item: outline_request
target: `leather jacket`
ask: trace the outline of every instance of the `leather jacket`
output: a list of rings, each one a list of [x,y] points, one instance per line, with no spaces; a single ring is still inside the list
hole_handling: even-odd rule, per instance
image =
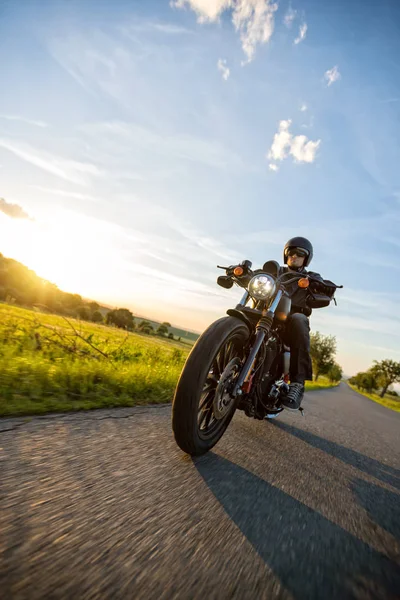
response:
[[[307,289],[301,288],[298,287],[297,282],[293,282],[295,283],[290,286],[289,292],[291,296],[292,303],[291,314],[301,313],[308,317],[312,314],[312,309],[307,305],[308,291]],[[292,271],[295,273],[300,273],[305,275],[303,276],[309,275],[321,281],[322,285],[324,281],[320,274],[316,273],[317,272],[308,271],[304,268],[293,270],[286,266],[281,266],[279,270],[279,275]]]

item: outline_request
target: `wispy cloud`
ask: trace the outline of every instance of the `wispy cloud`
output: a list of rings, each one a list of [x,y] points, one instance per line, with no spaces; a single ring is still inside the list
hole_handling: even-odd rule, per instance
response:
[[[336,65],[331,69],[327,70],[324,75],[324,78],[327,82],[328,87],[341,78],[341,74],[340,73],[337,65]]]
[[[296,45],[300,43],[305,39],[308,27],[306,23],[305,22],[301,24],[299,29],[299,33],[298,37],[294,40],[294,44],[296,44]]]
[[[98,198],[92,195],[69,191],[44,187],[39,185],[30,185],[31,188],[41,191],[47,194],[64,197],[80,200],[88,201],[93,202],[97,202]]]
[[[275,134],[272,144],[267,156],[268,159],[276,161],[281,161],[290,155],[298,162],[312,163],[315,159],[317,150],[319,148],[321,140],[314,141],[308,140],[307,136],[301,135],[293,136],[289,130],[291,124],[291,120],[282,120],[279,124],[279,128],[278,133]]]
[[[285,25],[287,28],[291,28],[294,20],[296,19],[297,15],[297,11],[295,10],[290,6],[285,15],[283,21]]]
[[[278,3],[274,3],[269,0],[175,0],[171,5],[176,8],[182,8],[189,7],[197,14],[199,23],[219,21],[221,14],[228,9],[232,9],[232,20],[235,30],[239,32],[243,50],[247,58],[246,62],[253,61],[258,44],[266,44],[270,39],[273,33],[274,27],[274,14],[278,7]]]
[[[33,165],[65,180],[82,185],[86,185],[90,177],[102,175],[100,171],[95,165],[59,157],[49,153],[37,149],[26,143],[0,138],[0,147],[12,153],[19,158]]]
[[[0,198],[0,212],[1,212],[10,217],[16,219],[24,219],[33,220],[24,210],[20,205],[7,202],[4,198]]]
[[[168,22],[150,21],[131,22],[127,27],[127,29],[133,32],[148,33],[154,32],[169,35],[184,35],[188,34],[190,35],[194,33],[194,31],[190,29]]]
[[[217,63],[217,69],[221,72],[223,80],[227,81],[230,75],[230,70],[227,66],[227,62],[226,59],[219,59]]]
[[[277,172],[279,168],[278,165],[271,163],[269,165],[269,169],[275,172]]]
[[[300,108],[300,111],[303,112],[307,111],[308,107],[305,103],[303,103]]]
[[[274,14],[279,5],[268,0],[241,0],[236,3],[233,13],[233,22],[237,31],[240,31],[240,36],[243,50],[247,57],[247,62],[252,61],[255,55],[257,44],[267,44],[274,32]]]
[[[4,119],[4,120],[21,122],[25,124],[42,128],[44,128],[48,127],[48,124],[44,122],[43,121],[30,119],[22,116],[10,115],[0,115],[0,119]]]
[[[123,148],[126,154],[126,147],[137,150],[141,148],[145,151],[151,152],[154,161],[155,157],[164,156],[170,158],[177,158],[204,164],[214,168],[226,168],[230,166],[243,167],[243,162],[240,157],[217,140],[198,137],[180,133],[166,135],[138,125],[121,121],[111,121],[83,126],[81,130],[108,144],[113,144],[118,152]]]

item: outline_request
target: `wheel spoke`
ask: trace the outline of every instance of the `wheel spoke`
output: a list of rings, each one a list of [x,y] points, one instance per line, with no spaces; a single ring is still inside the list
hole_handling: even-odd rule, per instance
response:
[[[217,381],[212,380],[207,383],[207,381],[202,391],[202,395],[216,389],[217,385]]]
[[[218,358],[217,358],[219,365],[220,373],[221,375],[224,370],[225,366],[225,359],[226,349],[226,345],[224,345],[221,349],[218,355]]]
[[[210,410],[207,411],[204,426],[204,427],[206,430],[209,426],[213,416],[213,412],[212,407],[211,405]]]
[[[224,368],[225,368],[228,363],[232,360],[232,353],[233,347],[234,347],[232,342],[230,342],[225,346],[224,361],[225,361]]]
[[[205,408],[213,399],[215,394],[215,390],[213,395],[211,392],[214,390],[210,390],[209,392],[204,395],[204,397],[200,400],[199,409],[198,413],[199,412]]]
[[[213,370],[213,373],[217,380],[219,380],[221,373],[220,366],[218,362],[218,354],[214,359],[212,366]]]
[[[208,415],[211,413],[212,413],[212,406],[211,406],[206,409],[202,411],[200,418],[198,422],[200,430],[202,427],[203,423],[205,423],[205,426],[204,429],[208,428],[206,423]]]

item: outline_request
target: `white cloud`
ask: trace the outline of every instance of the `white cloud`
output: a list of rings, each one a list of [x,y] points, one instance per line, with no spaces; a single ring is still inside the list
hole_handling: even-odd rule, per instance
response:
[[[338,66],[336,65],[331,69],[326,71],[324,75],[325,80],[327,81],[327,85],[329,86],[341,78],[341,74],[339,72]]]
[[[29,119],[22,116],[10,115],[0,115],[0,118],[3,119],[10,121],[16,121],[24,123],[29,125],[36,126],[41,128],[45,128],[49,125],[42,121]]]
[[[270,1],[272,0],[175,0],[171,5],[177,8],[181,8],[190,7],[198,16],[198,22],[214,22],[219,20],[219,18],[224,11],[232,8],[232,21],[237,32],[239,32],[243,50],[247,58],[246,62],[250,62],[254,58],[257,45],[267,43],[272,35],[274,27],[274,14],[279,5]]]
[[[300,108],[300,111],[303,112],[307,111],[308,108],[306,104],[304,103],[303,103]]]
[[[295,10],[290,6],[284,17],[284,18],[283,22],[287,28],[291,28],[294,21],[297,15],[297,11]]]
[[[230,70],[227,66],[227,61],[224,59],[219,59],[217,63],[217,69],[221,72],[223,80],[227,81],[230,75]]]
[[[317,150],[320,144],[320,140],[314,141],[309,141],[305,135],[300,135],[293,137],[290,150],[290,154],[294,157],[296,161],[301,162],[305,162],[310,163],[314,162]]]
[[[198,16],[198,22],[204,22],[209,21],[211,22],[218,21],[221,13],[232,6],[234,0],[176,0],[171,2],[171,6],[178,8],[186,8],[186,5],[193,10]]]
[[[58,157],[53,154],[38,150],[25,143],[16,143],[14,140],[0,139],[0,147],[7,150],[23,160],[65,180],[75,183],[85,185],[90,176],[97,176],[102,175],[100,171],[95,165]]]
[[[279,167],[275,164],[271,163],[269,165],[269,169],[275,172],[278,171]]]
[[[306,23],[305,22],[301,24],[299,29],[299,33],[298,37],[294,40],[294,44],[296,44],[296,45],[303,41],[305,39],[308,27]]]
[[[289,129],[291,122],[290,120],[282,120],[279,124],[279,131],[274,136],[273,142],[268,155],[268,158],[275,160],[282,160],[286,157],[291,145],[292,135],[289,133]]]
[[[268,42],[272,35],[274,27],[274,13],[278,7],[277,3],[272,3],[268,0],[237,0],[233,14],[233,22],[237,31],[240,31],[240,35],[242,43],[242,47],[247,57],[247,62],[253,60],[257,44],[264,44]]]
[[[273,142],[267,156],[268,159],[277,161],[278,160],[282,161],[290,155],[298,162],[312,163],[315,159],[317,150],[320,145],[321,140],[313,141],[309,140],[305,135],[294,136],[290,133],[289,128],[291,124],[291,120],[282,120],[279,124],[279,130],[274,136]]]

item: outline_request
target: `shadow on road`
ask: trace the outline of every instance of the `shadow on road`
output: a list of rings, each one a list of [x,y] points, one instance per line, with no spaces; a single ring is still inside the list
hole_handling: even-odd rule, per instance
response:
[[[356,479],[352,481],[352,490],[359,503],[367,512],[372,521],[377,524],[398,540],[400,545],[400,495],[360,479]],[[398,558],[400,558],[399,551],[397,553]]]
[[[270,424],[283,430],[309,444],[314,447],[319,449],[371,476],[400,490],[400,470],[375,460],[355,451],[306,431],[280,421],[275,421]]]
[[[396,597],[400,587],[400,573],[397,565],[386,557],[307,506],[243,468],[211,452],[207,455],[196,460],[194,464],[208,487],[240,530],[264,561],[296,600],[370,598],[385,600]]]

